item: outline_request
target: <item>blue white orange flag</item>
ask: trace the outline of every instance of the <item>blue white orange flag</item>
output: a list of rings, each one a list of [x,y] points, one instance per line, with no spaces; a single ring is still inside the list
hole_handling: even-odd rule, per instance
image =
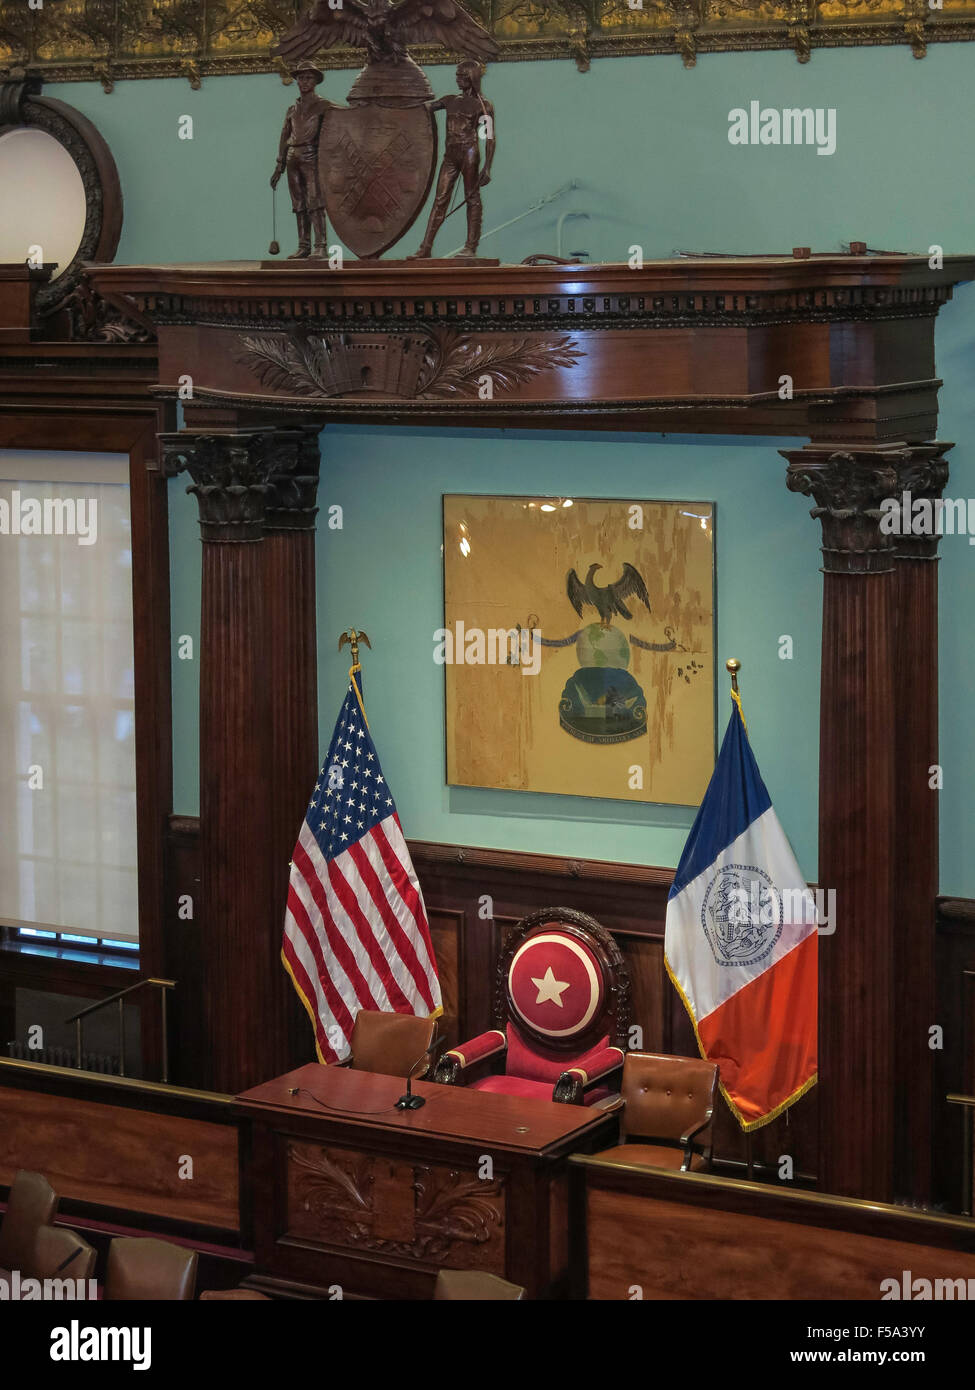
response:
[[[815,1084],[817,1073],[818,948],[817,908],[777,817],[750,746],[737,694],[715,769],[682,854],[668,901],[665,934],[665,966],[690,1016],[702,1056],[718,1064],[720,1089],[745,1132],[769,1123]]]
[[[354,1021],[360,1009],[435,1017],[442,1013],[441,991],[424,902],[390,789],[384,779],[362,705],[361,676],[356,666],[293,853],[281,958],[314,1025],[317,1056],[322,1063],[338,1061],[348,1053]]]

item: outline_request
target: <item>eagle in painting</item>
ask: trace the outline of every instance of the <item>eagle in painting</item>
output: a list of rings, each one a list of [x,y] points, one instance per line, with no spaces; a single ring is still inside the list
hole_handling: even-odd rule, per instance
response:
[[[610,629],[615,613],[629,620],[634,616],[622,600],[633,597],[642,602],[650,613],[649,595],[645,582],[637,569],[629,563],[624,563],[621,576],[616,582],[602,587],[597,585],[594,578],[597,571],[603,568],[602,564],[595,563],[590,565],[584,582],[579,579],[575,569],[570,570],[567,577],[567,595],[575,611],[581,618],[585,605],[592,605],[599,615],[600,628]]]

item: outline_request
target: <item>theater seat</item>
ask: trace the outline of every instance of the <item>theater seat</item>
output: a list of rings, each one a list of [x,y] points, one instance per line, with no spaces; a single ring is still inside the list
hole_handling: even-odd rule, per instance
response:
[[[44,1226],[37,1231],[34,1245],[32,1274],[39,1279],[88,1280],[93,1279],[97,1252],[88,1242],[67,1227]]]
[[[236,1288],[227,1290],[211,1290],[205,1291],[199,1295],[199,1301],[272,1301],[268,1296],[258,1291],[244,1288]]]
[[[105,1301],[188,1301],[194,1298],[198,1257],[196,1251],[154,1238],[115,1237],[110,1244],[104,1292]]]
[[[620,1144],[597,1153],[602,1160],[690,1172],[707,1171],[711,1161],[711,1127],[718,1076],[718,1065],[699,1059],[629,1051],[624,1061],[620,1105]]]
[[[51,1226],[58,1205],[59,1197],[42,1174],[26,1170],[18,1170],[10,1187],[6,1210],[0,1232],[0,1267],[11,1271],[17,1268],[24,1276],[37,1277],[32,1266],[37,1233],[42,1227]]]
[[[441,1270],[438,1274],[433,1297],[435,1301],[517,1301],[525,1299],[525,1289],[490,1273],[478,1271],[450,1270]]]

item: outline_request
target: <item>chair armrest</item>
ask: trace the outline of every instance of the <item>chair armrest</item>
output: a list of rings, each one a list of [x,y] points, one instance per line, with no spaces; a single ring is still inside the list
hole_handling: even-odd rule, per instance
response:
[[[622,1095],[618,1094],[611,1094],[596,1102],[589,1108],[594,1112],[600,1112],[606,1114],[612,1114],[621,1111],[625,1108],[625,1102]]]
[[[694,1126],[681,1136],[680,1142],[682,1146],[688,1146],[696,1135],[700,1133],[711,1124],[713,1116],[713,1107],[709,1107],[706,1115],[699,1124]]]
[[[573,1066],[565,1070],[560,1076],[553,1091],[553,1101],[571,1104],[582,1104],[586,1091],[614,1072],[622,1068],[624,1057],[622,1050],[616,1047],[594,1048],[579,1058]]]
[[[434,1081],[443,1084],[463,1084],[465,1070],[494,1055],[506,1051],[507,1041],[504,1033],[499,1030],[489,1030],[455,1049],[450,1049],[443,1054],[437,1064],[434,1075]]]

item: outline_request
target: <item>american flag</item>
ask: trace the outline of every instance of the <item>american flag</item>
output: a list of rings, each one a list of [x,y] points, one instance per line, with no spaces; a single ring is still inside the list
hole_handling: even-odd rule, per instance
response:
[[[355,1018],[360,1008],[435,1017],[442,1012],[440,986],[423,898],[390,791],[384,779],[361,703],[361,677],[353,673],[323,768],[316,783],[293,855],[281,958],[313,1022],[320,1062],[337,1062],[348,1052]]]

